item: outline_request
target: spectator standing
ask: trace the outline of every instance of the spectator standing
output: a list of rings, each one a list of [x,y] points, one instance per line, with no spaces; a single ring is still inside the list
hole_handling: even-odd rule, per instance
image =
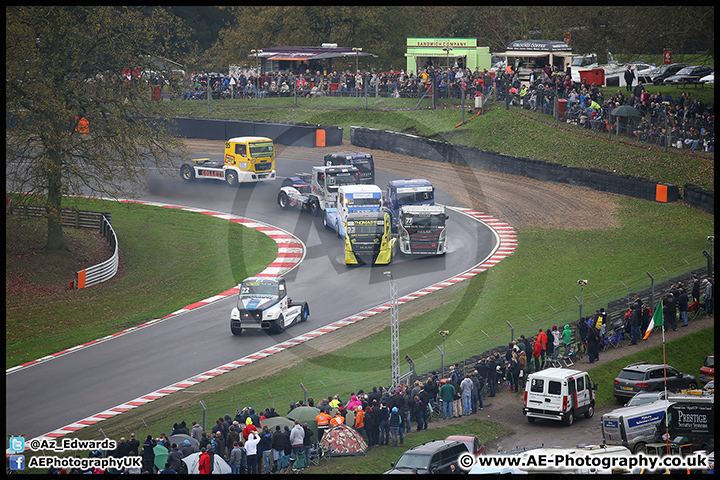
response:
[[[679,288],[679,294],[677,302],[678,311],[683,322],[682,326],[685,327],[688,325],[687,315],[688,313],[688,304],[689,300],[687,295],[685,292],[684,288]]]
[[[676,305],[676,301],[675,297],[672,292],[668,292],[668,294],[664,297],[663,302],[664,324],[664,331],[667,332],[672,325],[673,332],[677,330]]]
[[[286,438],[284,434],[281,430],[280,425],[276,425],[275,430],[272,436],[271,442],[271,446],[274,454],[274,461],[276,465],[279,465],[279,461],[284,454],[284,450]],[[321,439],[323,434],[319,434]]]
[[[552,325],[553,349],[552,358],[557,359],[559,355],[560,347],[562,342],[561,338],[561,334],[556,325]]]
[[[357,405],[355,408],[355,423],[354,428],[362,438],[365,431],[364,417],[365,415],[362,405]]]
[[[298,456],[301,452],[302,454],[304,435],[304,430],[300,424],[298,420],[294,420],[294,425],[291,431],[290,436],[290,440],[294,454]]]
[[[194,453],[194,449],[193,446],[189,440],[184,440],[181,449],[182,458],[185,458]]]
[[[472,410],[472,404],[471,406],[473,383],[469,374],[466,374],[460,385],[461,395],[461,399],[463,407],[463,411],[465,415],[469,415]]]
[[[397,407],[393,407],[391,411],[388,419],[388,423],[393,446],[398,446],[399,438],[399,430],[401,426],[402,418]]]
[[[565,324],[562,335],[564,350],[564,355],[568,355],[571,346],[572,340],[572,331],[569,324]]]
[[[229,464],[231,468],[231,472],[233,475],[244,474],[243,463],[247,463],[247,457],[243,447],[242,450],[239,443],[240,442],[236,441],[233,443],[231,452],[229,458]]]
[[[541,358],[542,346],[539,337],[535,337],[535,340],[533,348],[533,356],[535,371],[539,371],[541,368]]]
[[[260,438],[256,430],[250,430],[247,441],[245,444],[247,455],[247,473],[253,475],[259,474],[258,468],[257,452],[258,454],[258,445]]]
[[[260,464],[262,461],[263,468],[262,473],[269,475],[272,461],[272,435],[267,426],[264,426],[257,447],[258,453],[256,458],[258,463],[257,471],[260,472]]]
[[[443,419],[448,419],[452,418],[453,414],[453,402],[455,395],[455,388],[446,378],[441,381],[441,386],[439,390],[439,394],[441,399],[443,403]]]
[[[713,315],[713,308],[714,284],[712,283],[712,279],[713,278],[709,277],[703,281],[703,301],[705,305],[706,311],[708,315]]]
[[[326,431],[329,426],[329,423],[332,417],[325,411],[321,410],[321,412],[316,416],[316,420],[318,427],[318,437],[319,435],[318,441],[321,441]]]
[[[588,329],[588,355],[589,363],[593,363],[599,359],[599,333],[595,326],[590,326]]]
[[[130,438],[128,442],[128,447],[129,451],[135,452],[139,452],[140,450],[140,442],[136,439],[135,434],[136,433],[131,433]]]
[[[154,464],[154,460],[155,456],[153,448],[158,444],[152,437],[151,435],[148,435],[145,441],[142,446],[142,467],[143,471],[151,474],[155,472],[153,470]]]
[[[202,449],[199,458],[199,465],[198,470],[199,474],[211,474],[211,460],[209,455],[205,449]]]
[[[488,377],[489,397],[494,397],[496,389],[497,381],[497,363],[493,357],[488,357],[486,361]]]
[[[696,273],[691,276],[693,280],[692,293],[693,302],[699,302],[700,300],[700,281]]]

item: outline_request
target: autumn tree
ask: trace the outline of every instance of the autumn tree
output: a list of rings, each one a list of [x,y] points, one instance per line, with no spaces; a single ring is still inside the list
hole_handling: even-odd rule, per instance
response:
[[[170,112],[163,102],[152,99],[151,86],[160,78],[168,79],[173,88],[173,78],[158,60],[184,40],[181,25],[164,9],[93,6],[6,6],[6,109],[11,122],[6,131],[6,162],[7,188],[12,191],[42,195],[47,221],[47,249],[61,249],[65,247],[61,222],[62,196],[79,194],[118,198],[146,177],[149,168],[166,169],[182,146],[169,129]],[[39,196],[22,194],[20,201]]]

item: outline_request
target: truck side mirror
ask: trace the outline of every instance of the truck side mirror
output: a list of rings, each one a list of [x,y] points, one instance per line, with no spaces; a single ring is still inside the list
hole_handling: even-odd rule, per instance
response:
[[[596,382],[594,383],[593,384],[592,390],[593,388],[593,390],[597,390],[598,388],[598,383]]]

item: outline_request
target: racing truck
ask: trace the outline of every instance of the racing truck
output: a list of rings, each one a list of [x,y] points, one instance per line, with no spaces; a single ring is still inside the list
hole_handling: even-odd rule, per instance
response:
[[[294,176],[286,178],[283,182],[277,198],[278,205],[283,209],[297,208],[308,211],[314,216],[320,215],[330,206],[334,206],[337,196],[338,188],[345,185],[354,185],[360,183],[361,179],[360,173],[355,166],[314,166],[311,173],[298,173]]]
[[[183,163],[180,168],[181,178],[188,182],[192,182],[199,178],[205,178],[224,181],[231,186],[236,186],[242,183],[268,181],[276,178],[275,163],[275,153],[272,139],[266,137],[245,136],[231,138],[226,142],[223,160],[214,161],[207,158],[191,159],[190,163]]]
[[[400,250],[403,254],[412,255],[442,255],[446,253],[447,249],[446,221],[449,217],[445,212],[445,207],[440,205],[411,205],[400,207],[399,217],[398,240]]]
[[[394,233],[398,229],[401,206],[412,205],[434,205],[434,187],[430,181],[423,179],[404,179],[402,180],[393,180],[388,183],[386,193],[386,202],[385,206],[391,214]]]
[[[310,314],[307,302],[294,302],[288,297],[285,278],[279,277],[251,277],[242,281],[239,287],[239,293],[237,305],[231,312],[230,328],[233,335],[240,335],[243,330],[265,330],[271,333],[282,333],[284,329],[298,322],[305,322]]]
[[[353,165],[361,172],[361,184],[375,184],[375,177],[374,160],[372,155],[368,153],[356,151],[342,151],[338,152],[329,153],[324,156],[324,162],[326,166],[337,165]]]
[[[375,212],[349,213],[346,220],[345,251],[345,265],[384,264],[390,264],[397,250],[397,239],[392,235],[390,215],[387,211],[379,211]]]
[[[335,204],[326,208],[323,218],[323,223],[325,227],[335,230],[339,237],[345,237],[345,223],[349,214],[353,213],[372,212],[380,212],[382,204],[382,191],[375,185],[350,185],[338,188]]]

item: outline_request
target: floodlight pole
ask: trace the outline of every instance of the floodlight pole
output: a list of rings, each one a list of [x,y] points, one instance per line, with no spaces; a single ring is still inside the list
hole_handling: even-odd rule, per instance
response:
[[[391,373],[393,386],[397,386],[399,383],[400,370],[399,349],[399,320],[398,297],[398,292],[397,283],[395,282],[391,271],[387,271],[382,273],[390,278],[391,297],[391,307],[390,305],[391,320],[390,325],[391,329]]]

